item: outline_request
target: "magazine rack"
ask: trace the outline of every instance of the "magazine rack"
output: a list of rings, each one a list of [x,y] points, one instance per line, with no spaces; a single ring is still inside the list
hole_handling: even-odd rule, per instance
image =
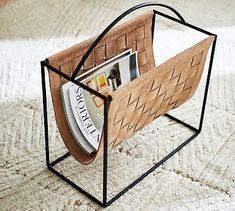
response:
[[[185,22],[184,18],[174,9],[166,5],[153,3],[143,3],[129,9],[117,18],[99,35],[47,58],[45,61],[41,61],[42,86],[44,117],[45,136],[46,162],[48,169],[101,206],[105,207],[109,205],[167,160],[192,140],[200,133],[202,128],[205,109],[216,42],[217,36],[214,34]],[[174,120],[186,127],[192,130],[194,134],[146,172],[111,199],[107,201],[107,188],[108,152],[114,147],[137,132],[155,119],[161,115],[164,115],[169,118]],[[104,101],[104,123],[101,141],[98,151],[89,155],[84,152],[76,142],[71,133],[65,117],[60,91],[61,84],[70,81],[78,86],[100,98]],[[77,76],[101,63],[126,50],[131,49],[138,52],[138,63],[141,76],[128,84],[120,88],[107,97],[76,80]],[[156,66],[154,61],[152,40],[154,35],[155,17],[159,15],[176,22],[180,24],[208,35],[208,37],[160,65]],[[58,163],[70,155],[83,164],[88,164],[103,156],[103,201],[99,200],[53,168]],[[212,47],[201,111],[199,127],[196,128],[166,113],[166,112],[179,106],[191,98],[198,86],[203,70],[208,50],[212,43]],[[50,163],[49,154],[49,143],[47,109],[47,99],[45,73],[45,68],[47,66],[53,105],[57,124],[63,140],[69,152]],[[118,26],[114,27],[119,21],[132,12],[136,10],[148,6],[159,6],[164,7],[172,11],[179,18],[175,18],[158,11],[152,10],[138,17]]]

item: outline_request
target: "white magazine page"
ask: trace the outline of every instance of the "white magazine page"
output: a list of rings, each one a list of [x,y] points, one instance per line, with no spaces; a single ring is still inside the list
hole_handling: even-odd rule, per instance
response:
[[[88,76],[89,75],[93,73],[96,74],[95,70],[96,71],[102,69],[102,67],[107,67],[105,66],[110,65],[116,61],[127,56],[128,55],[130,55],[132,51],[133,50],[129,49],[111,58],[91,69],[80,75],[76,78],[76,80],[81,78],[85,78],[83,77],[87,78]]]
[[[79,128],[86,139],[95,149],[96,150],[98,149],[101,135],[101,131],[98,130],[94,124],[88,112],[82,88],[79,87],[75,85],[72,85],[69,89],[70,106],[71,106],[74,116]]]
[[[75,117],[70,105],[70,100],[68,94],[68,89],[70,84],[67,83],[61,87],[61,92],[62,96],[63,106],[65,111],[65,115],[72,134],[76,141],[83,150],[88,154],[92,153],[95,149],[88,143],[82,134],[76,122]]]
[[[125,58],[119,61],[119,70],[120,70],[122,86],[127,84],[131,81],[140,76],[138,64],[137,59],[137,52],[132,52],[134,53],[130,54],[130,58],[129,59],[125,59]]]

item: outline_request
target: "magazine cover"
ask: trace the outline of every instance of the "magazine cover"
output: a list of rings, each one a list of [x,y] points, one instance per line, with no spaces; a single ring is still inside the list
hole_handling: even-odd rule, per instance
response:
[[[73,113],[72,109],[70,105],[70,99],[68,93],[68,89],[72,83],[70,84],[66,83],[68,84],[64,84],[64,85],[61,89],[62,98],[63,102],[63,105],[65,113],[66,119],[70,128],[72,134],[76,141],[83,150],[85,152],[88,154],[92,153],[95,149],[89,144],[83,135],[76,122],[75,117]]]
[[[69,94],[70,102],[73,113],[74,116],[79,128],[86,139],[92,146],[96,150],[98,149],[101,135],[101,130],[98,130],[97,125],[92,120],[87,108],[88,103],[86,102],[85,101],[82,88],[79,87],[73,84],[69,89]]]

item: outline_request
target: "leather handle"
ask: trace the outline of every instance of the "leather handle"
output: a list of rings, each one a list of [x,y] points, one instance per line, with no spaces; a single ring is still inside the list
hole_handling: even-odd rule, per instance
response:
[[[141,8],[152,6],[157,6],[166,8],[173,12],[180,20],[183,23],[185,23],[185,21],[181,14],[173,8],[169,6],[164,4],[160,4],[151,2],[145,2],[147,3],[142,3],[132,7],[123,13],[107,26],[104,30],[96,39],[86,52],[77,66],[72,75],[71,78],[74,79],[80,70],[86,60],[97,45],[100,41],[115,25],[126,16],[131,13]]]

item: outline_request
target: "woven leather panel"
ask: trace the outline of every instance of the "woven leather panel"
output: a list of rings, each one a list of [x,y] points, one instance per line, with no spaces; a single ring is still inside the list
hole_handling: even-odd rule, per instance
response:
[[[120,25],[112,30],[104,37],[93,51],[85,62],[82,68],[79,72],[80,74],[90,69],[111,58],[128,49],[132,49],[133,52],[137,50],[138,52],[138,62],[141,74],[152,68],[155,66],[152,49],[152,37],[151,32],[152,20],[153,12],[151,11],[135,19]],[[71,75],[80,61],[82,57],[86,51],[94,41],[96,37],[94,37],[88,40],[59,53],[53,56],[49,57],[50,63],[53,64],[63,72],[69,75]]]
[[[151,22],[153,13],[152,11],[135,19],[121,25],[113,29],[105,37],[94,50],[84,65],[83,69],[80,73],[89,69],[125,50],[131,48],[138,51],[138,62],[142,76],[129,83],[111,94],[113,99],[110,105],[108,123],[108,144],[110,150],[124,140],[130,137],[142,128],[164,113],[179,106],[186,101],[189,100],[194,93],[200,80],[204,66],[207,52],[214,38],[211,36],[186,50],[156,68],[155,65],[153,55],[151,31]],[[88,164],[99,158],[103,155],[103,136],[98,151],[87,156],[79,146],[74,139],[68,126],[64,112],[60,91],[60,87],[66,81],[58,75],[49,70],[49,75],[52,98],[57,124],[63,140],[66,146],[73,157],[84,164]],[[92,38],[88,40],[48,58],[50,64],[58,68],[69,75],[71,74],[82,57],[95,38]]]
[[[151,69],[155,66],[152,45],[152,35],[151,30],[152,24],[153,10],[138,17],[120,25],[112,29],[100,42],[86,61],[80,74],[110,58],[130,48],[134,51],[138,50],[138,61],[140,70],[142,74]],[[78,160],[82,163],[85,164],[92,162],[99,153],[88,155],[81,149],[74,139],[69,128],[64,112],[60,89],[61,85],[66,82],[66,80],[49,70],[49,75],[52,98],[55,115],[58,127],[63,140],[70,153]],[[86,51],[94,41],[96,37],[90,39],[76,45],[48,58],[50,64],[53,66],[58,68],[65,73],[69,75],[74,71],[77,65]]]
[[[109,145],[111,149],[124,140],[128,138],[158,117],[166,112],[179,106],[189,99],[194,93],[197,87],[201,77],[208,49],[214,37],[209,37],[191,48],[185,51],[158,67],[148,72],[126,86],[111,94],[113,98],[109,111]]]
[[[110,151],[114,147],[133,135],[158,117],[166,112],[179,106],[190,99],[197,89],[203,71],[208,50],[214,39],[213,35],[212,35],[184,51],[159,66],[154,68],[128,84],[111,93],[112,99],[109,110],[108,125],[108,150]],[[99,159],[103,154],[103,138],[102,140],[99,149],[96,155],[95,160]]]

